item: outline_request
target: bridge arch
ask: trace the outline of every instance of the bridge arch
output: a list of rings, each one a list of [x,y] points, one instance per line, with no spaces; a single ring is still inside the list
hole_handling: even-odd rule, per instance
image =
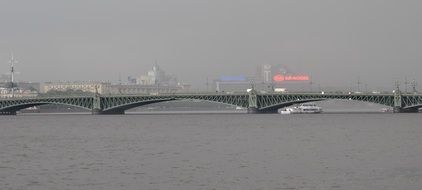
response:
[[[393,107],[394,105],[393,97],[380,95],[362,95],[360,94],[356,95],[350,94],[352,95],[333,96],[326,99],[327,100],[348,100],[361,102],[372,103],[380,105],[389,107]]]
[[[422,104],[417,104],[419,105],[415,105],[407,106],[403,108],[403,112],[418,112],[421,107],[422,109]]]
[[[9,112],[13,114],[20,110],[36,106],[52,104],[50,105],[64,105],[68,106],[81,108],[87,110],[91,110],[91,108],[89,108],[82,106],[73,104],[58,102],[32,102],[30,103],[25,103],[17,104],[1,108],[0,111],[1,112]]]
[[[108,109],[103,109],[101,112],[101,114],[124,114],[125,111],[133,108],[151,104],[157,103],[161,102],[172,101],[172,99],[160,99],[158,100],[148,100],[133,102],[123,104],[107,108]]]
[[[279,110],[278,109],[291,106],[295,104],[298,104],[310,102],[320,101],[327,100],[325,99],[308,99],[304,100],[298,100],[294,101],[284,102],[269,106],[260,108],[259,111],[265,113],[275,113]]]
[[[36,98],[22,99],[20,98],[16,99],[12,99],[0,100],[0,113],[5,114],[16,114],[16,111],[27,108],[35,106],[50,104],[61,105],[65,105],[69,106],[76,107],[88,110],[91,110],[92,106],[92,98],[90,97],[69,97],[67,98]]]
[[[188,100],[194,100],[210,102],[217,103],[234,106],[247,107],[247,97],[227,98],[228,99],[221,98],[221,99],[210,96],[171,96],[167,97],[162,97],[158,98],[150,97],[145,98],[139,97],[127,97],[118,99],[112,98],[114,99],[105,98],[102,102],[102,109],[101,114],[124,114],[125,111],[133,108],[147,105],[156,103],[173,101]]]
[[[260,108],[260,112],[268,113],[267,112],[273,113],[277,112],[277,109],[290,106],[294,104],[304,103],[309,102],[329,100],[351,100],[365,102],[374,103],[391,107],[395,106],[394,105],[393,97],[386,95],[350,94],[309,94],[303,93],[305,94],[275,94],[261,95],[258,102]]]

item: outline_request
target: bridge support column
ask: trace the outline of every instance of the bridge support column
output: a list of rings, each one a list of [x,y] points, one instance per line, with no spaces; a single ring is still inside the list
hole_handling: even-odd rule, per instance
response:
[[[97,90],[97,86],[96,89],[95,95],[93,99],[92,106],[92,114],[94,115],[98,115],[103,114],[101,106],[101,99],[100,95]]]
[[[252,90],[249,93],[247,113],[254,114],[259,113],[257,97],[257,93],[253,88],[252,86]]]
[[[402,95],[400,90],[397,84],[397,88],[394,92],[394,103],[393,112],[395,113],[399,113],[404,112],[403,108],[403,104]]]

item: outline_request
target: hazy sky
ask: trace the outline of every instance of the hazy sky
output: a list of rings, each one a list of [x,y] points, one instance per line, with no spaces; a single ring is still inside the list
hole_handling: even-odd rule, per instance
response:
[[[8,58],[12,50],[19,62],[16,67],[20,72],[17,79],[32,81],[87,80],[102,80],[117,81],[120,72],[123,78],[129,75],[136,76],[142,74],[152,66],[155,60],[169,73],[177,75],[179,79],[199,86],[205,86],[206,77],[215,78],[220,76],[241,75],[254,75],[257,64],[285,64],[293,71],[310,74],[315,82],[323,86],[354,85],[358,78],[369,86],[392,86],[394,80],[415,79],[422,85],[422,1],[418,0],[240,0],[142,0],[135,1],[107,0],[21,0],[0,0],[0,73],[8,72]]]

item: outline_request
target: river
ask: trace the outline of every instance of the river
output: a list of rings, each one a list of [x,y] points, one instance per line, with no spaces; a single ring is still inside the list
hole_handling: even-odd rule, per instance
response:
[[[156,189],[182,190],[199,189],[210,190],[214,189],[249,190],[295,189],[336,190],[378,190],[393,189],[420,190],[422,186],[422,114],[360,113],[346,113],[305,115],[205,113],[197,114],[164,114],[141,114],[113,115],[45,114],[6,116],[0,116],[0,189],[5,190],[88,189],[92,190],[139,189],[151,190]]]

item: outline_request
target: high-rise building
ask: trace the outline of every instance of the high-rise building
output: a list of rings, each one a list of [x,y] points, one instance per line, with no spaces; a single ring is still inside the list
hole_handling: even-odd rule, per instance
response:
[[[257,65],[256,76],[254,77],[238,77],[222,77],[218,79],[214,80],[215,90],[218,92],[236,92],[245,91],[253,86],[257,90],[260,92],[272,92],[281,89],[289,91],[310,91],[312,83],[310,81],[310,77],[306,74],[299,74],[291,72],[285,65],[277,64],[278,65],[268,64]]]
[[[264,65],[259,65],[257,66],[256,79],[259,81],[269,83],[271,82],[272,75],[273,71],[272,70],[273,66],[270,64],[262,64]]]
[[[144,75],[139,76],[136,81],[136,84],[143,85],[159,85],[176,86],[178,83],[177,78],[167,74],[166,73],[166,72],[160,68],[156,63],[151,70],[147,71],[148,72]]]

